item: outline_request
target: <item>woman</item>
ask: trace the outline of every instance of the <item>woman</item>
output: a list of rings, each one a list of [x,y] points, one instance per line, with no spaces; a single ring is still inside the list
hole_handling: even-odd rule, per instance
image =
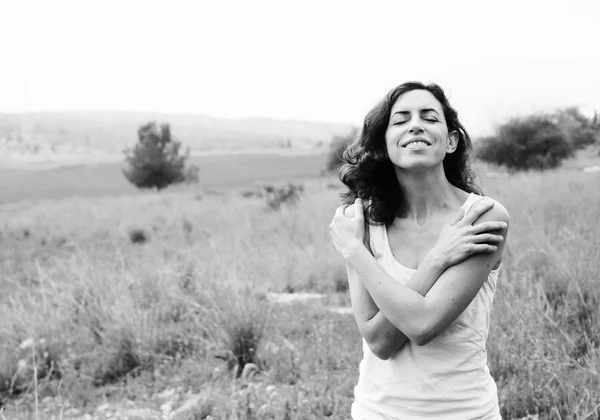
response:
[[[353,311],[363,339],[363,357],[352,410],[353,420],[410,419],[500,419],[496,386],[489,372],[485,347],[493,297],[508,229],[508,213],[502,205],[489,198],[483,198],[474,183],[469,160],[473,148],[468,134],[439,86],[411,82],[398,86],[367,114],[361,134],[346,149],[340,176],[349,191],[343,195],[344,204],[354,206],[338,208],[330,227],[331,240],[346,261]]]

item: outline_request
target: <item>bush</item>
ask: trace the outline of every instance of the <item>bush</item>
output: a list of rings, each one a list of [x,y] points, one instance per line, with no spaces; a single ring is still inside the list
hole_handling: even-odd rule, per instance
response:
[[[337,170],[342,163],[342,154],[348,144],[357,136],[358,132],[358,128],[354,127],[348,135],[342,136],[334,136],[331,143],[331,146],[326,166],[327,171],[330,172]]]
[[[238,295],[229,293],[225,295],[215,296],[214,302],[216,306],[213,313],[216,317],[216,322],[212,327],[218,332],[217,339],[223,352],[214,356],[226,361],[228,369],[236,372],[236,377],[240,377],[246,371],[245,367],[249,364],[259,370],[265,369],[265,363],[259,355],[267,323],[271,313],[272,306],[267,303],[246,294]]]
[[[144,230],[135,228],[134,229],[130,229],[128,233],[130,239],[132,243],[137,244],[142,244],[148,241],[148,239],[149,239],[147,234]]]
[[[579,109],[575,107],[572,107],[559,110],[555,113],[556,122],[561,129],[571,142],[575,149],[585,148],[586,147],[597,142],[599,138],[599,128],[596,122],[598,116],[594,116],[594,119],[589,119],[579,111]]]
[[[279,210],[283,204],[287,204],[291,205],[296,204],[304,193],[304,185],[296,185],[292,183],[288,183],[287,185],[279,186],[274,186],[268,185],[264,186],[264,196],[269,207],[274,210]]]
[[[162,124],[159,131],[154,121],[140,127],[138,131],[139,141],[133,149],[126,149],[124,153],[128,167],[122,170],[126,178],[138,188],[155,188],[160,191],[170,185],[183,182],[198,182],[198,169],[195,165],[185,166],[189,156],[189,147],[185,154],[180,154],[181,143],[172,139],[169,124]]]
[[[515,118],[500,126],[497,131],[497,135],[482,139],[476,144],[477,154],[483,160],[508,167],[516,170],[537,169],[542,170],[556,167],[560,165],[562,160],[573,155],[575,149],[572,143],[550,115],[535,115],[522,118]]]

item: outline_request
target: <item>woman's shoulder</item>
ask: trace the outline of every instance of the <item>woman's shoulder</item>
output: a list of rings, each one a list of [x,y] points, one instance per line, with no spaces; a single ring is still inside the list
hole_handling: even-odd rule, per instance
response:
[[[365,229],[364,231],[363,242],[366,248],[373,254],[370,242],[370,233],[372,225],[368,223],[367,218],[365,218]],[[340,206],[344,211],[344,215],[349,218],[354,218],[356,213],[356,205],[353,203],[347,206],[345,205]]]
[[[503,221],[507,223],[509,222],[509,215],[508,211],[505,206],[500,203],[499,201],[492,197],[483,195],[479,195],[475,204],[473,205],[477,205],[477,203],[485,203],[486,200],[489,201],[491,200],[494,204],[492,208],[483,214],[477,221],[492,221],[490,220],[499,221]]]

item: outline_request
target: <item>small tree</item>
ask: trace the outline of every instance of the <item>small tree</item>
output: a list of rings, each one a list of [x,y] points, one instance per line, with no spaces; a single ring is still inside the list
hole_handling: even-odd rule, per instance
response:
[[[159,191],[172,184],[184,182],[197,182],[199,169],[196,165],[185,166],[190,152],[188,147],[185,154],[180,154],[181,143],[172,139],[170,128],[169,124],[161,124],[159,130],[155,122],[149,122],[138,129],[139,142],[132,149],[128,148],[124,150],[127,167],[123,169],[123,173],[128,180],[138,188],[155,188]]]

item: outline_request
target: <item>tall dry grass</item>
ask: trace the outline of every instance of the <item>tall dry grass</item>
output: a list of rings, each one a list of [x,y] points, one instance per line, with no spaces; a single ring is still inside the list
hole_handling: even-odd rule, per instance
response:
[[[266,292],[309,291],[330,295],[329,301],[348,301],[343,286],[343,263],[329,241],[327,226],[339,201],[330,178],[305,184],[304,195],[297,204],[274,210],[264,199],[248,193],[202,194],[196,192],[99,199],[76,199],[35,204],[17,204],[0,206],[1,249],[0,342],[0,398],[21,401],[54,394],[61,380],[63,398],[92,405],[104,388],[140,376],[156,382],[168,366],[174,371],[186,361],[197,367],[197,389],[208,394],[203,413],[232,418],[347,419],[361,353],[359,334],[351,316],[333,314],[316,305],[274,306],[265,300]],[[598,419],[600,411],[600,322],[598,311],[600,267],[600,177],[574,170],[485,176],[491,170],[484,168],[483,190],[504,204],[511,214],[511,231],[493,312],[488,348],[490,369],[497,382],[504,419],[520,418],[532,414],[554,419]],[[251,379],[239,376],[243,364],[254,364],[259,373]],[[21,346],[28,338],[35,347],[37,386],[33,381],[32,347]],[[145,238],[132,242],[132,232]]]

